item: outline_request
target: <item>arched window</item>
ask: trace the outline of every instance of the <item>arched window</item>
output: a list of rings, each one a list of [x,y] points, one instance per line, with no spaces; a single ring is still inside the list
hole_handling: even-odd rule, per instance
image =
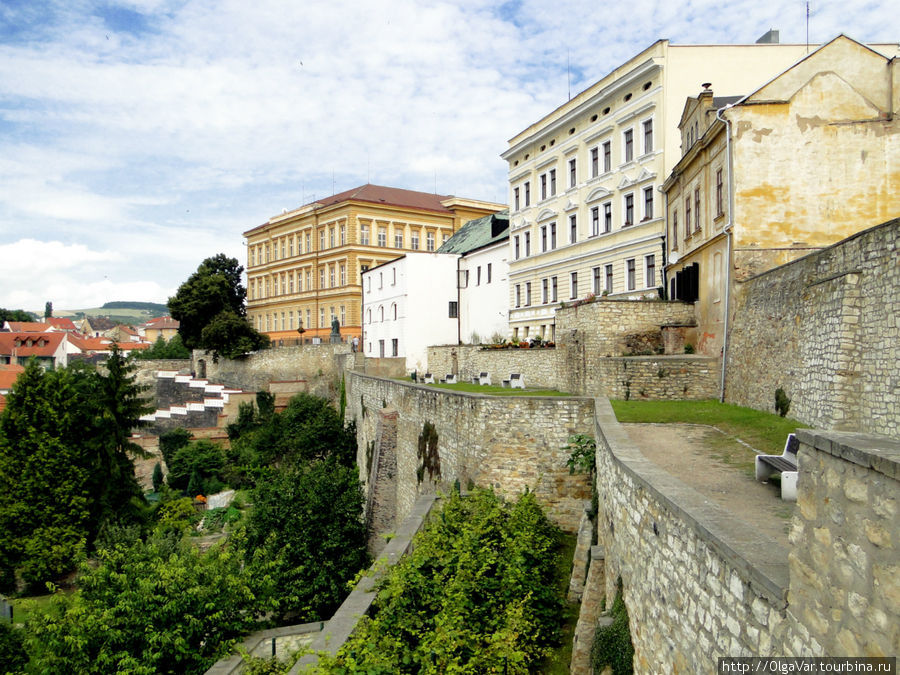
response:
[[[397,320],[397,307],[396,303],[392,303],[392,316],[393,320]]]
[[[367,309],[366,314],[366,323],[370,324],[372,321],[371,309]]]
[[[379,306],[379,321],[384,321],[384,315],[383,306]]]

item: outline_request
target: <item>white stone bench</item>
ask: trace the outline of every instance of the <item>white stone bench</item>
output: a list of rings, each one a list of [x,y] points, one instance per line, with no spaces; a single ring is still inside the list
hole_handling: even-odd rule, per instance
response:
[[[457,376],[454,374],[447,374],[445,378],[444,379],[444,383],[449,384],[456,384],[457,382]]]
[[[435,382],[434,377],[432,373],[425,373],[423,378],[423,382],[427,384],[434,384]]]
[[[514,373],[510,375],[509,384],[510,388],[517,388],[524,389],[524,379],[520,373]]]
[[[757,455],[755,459],[755,473],[757,481],[766,482],[769,477],[776,473],[781,473],[781,498],[786,501],[797,501],[797,488],[798,468],[797,451],[799,443],[794,433],[788,435],[782,455]]]
[[[477,384],[482,385],[492,385],[491,379],[489,373],[485,372],[481,372],[477,378]]]

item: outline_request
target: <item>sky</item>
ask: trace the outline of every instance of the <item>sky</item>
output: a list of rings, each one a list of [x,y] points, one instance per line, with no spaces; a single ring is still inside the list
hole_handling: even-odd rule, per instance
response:
[[[781,42],[806,42],[805,0],[632,0],[628,2],[517,0],[502,3],[473,0],[329,0],[325,2],[265,0],[0,0],[0,307],[42,311],[47,300],[58,310],[96,307],[113,300],[165,302],[205,258],[222,252],[246,262],[242,233],[284,210],[367,183],[505,202],[507,167],[499,156],[514,135],[661,37],[678,44],[751,43],[771,28],[779,29]],[[895,4],[888,0],[810,0],[809,41],[818,44],[842,33],[864,42],[898,42],[900,34]]]

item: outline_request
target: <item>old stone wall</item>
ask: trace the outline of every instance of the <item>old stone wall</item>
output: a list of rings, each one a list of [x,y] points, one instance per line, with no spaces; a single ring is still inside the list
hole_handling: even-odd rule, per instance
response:
[[[523,375],[526,386],[553,389],[558,389],[561,381],[557,350],[553,348],[531,349],[513,349],[493,350],[471,345],[431,346],[427,349],[428,369],[436,379],[444,377],[448,374],[456,374],[460,381],[469,381],[482,372],[488,372],[494,384],[498,385],[514,372]]]
[[[790,416],[819,428],[862,431],[900,437],[900,321],[900,269],[897,246],[900,219],[896,219],[735,286],[726,375],[726,401],[767,411],[774,411],[774,392],[780,386],[791,399]]]
[[[563,447],[572,433],[590,433],[593,423],[593,400],[570,397],[500,397],[443,390],[407,382],[378,378],[354,372],[348,375],[348,414],[358,421],[360,479],[368,483],[382,409],[396,410],[396,517],[398,522],[406,515],[419,495],[450,487],[458,479],[464,488],[470,481],[477,486],[492,487],[505,494],[518,494],[527,488],[534,492],[553,520],[565,529],[575,532],[583,510],[583,500],[590,497],[588,481],[584,475],[570,475],[566,465],[569,454]],[[419,443],[427,423],[433,425],[436,436],[436,453],[419,456]]]
[[[700,400],[714,398],[719,395],[720,359],[693,355],[672,356],[612,357],[597,361],[594,375],[604,383],[602,394],[610,398],[630,400]]]
[[[782,656],[891,656],[900,642],[900,568],[896,553],[900,535],[897,514],[900,497],[900,442],[878,435],[800,430],[798,499],[788,548],[723,510],[643,457],[618,423],[607,400],[597,399],[597,487],[599,498],[597,533],[605,558],[607,606],[612,602],[619,576],[628,612],[637,673],[679,672],[715,673],[717,656],[777,655]]]
[[[342,369],[355,367],[357,357],[362,363],[362,355],[351,353],[350,345],[343,343],[269,348],[235,359],[220,358],[217,363],[213,362],[211,355],[195,349],[192,360],[194,373],[212,382],[247,391],[257,391],[266,389],[271,381],[306,380],[311,394],[332,398],[340,381]]]
[[[790,612],[801,625],[795,638],[820,646],[822,655],[845,654],[871,656],[896,656],[900,641],[900,529],[897,516],[900,499],[900,441],[858,433],[800,430],[798,502],[790,538]]]

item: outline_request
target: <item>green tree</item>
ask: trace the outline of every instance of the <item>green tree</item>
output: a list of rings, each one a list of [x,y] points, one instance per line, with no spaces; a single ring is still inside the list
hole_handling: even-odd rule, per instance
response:
[[[159,492],[164,482],[164,478],[162,468],[160,462],[156,462],[154,466],[152,477],[152,483],[154,492]]]
[[[12,310],[0,308],[0,325],[6,321],[23,322],[30,322],[34,320],[34,316],[30,313],[20,309]]]
[[[188,431],[182,428],[175,428],[162,433],[159,437],[159,446],[162,456],[168,468],[170,466],[177,451],[190,443],[192,439],[192,434]]]
[[[200,439],[176,451],[169,465],[168,483],[171,488],[178,490],[187,491],[189,496],[195,496],[199,494],[209,494],[219,491],[224,485],[221,479],[225,464],[225,454],[222,448],[217,444],[205,439]]]
[[[265,346],[269,339],[255,331],[247,320],[244,304],[246,291],[241,283],[242,268],[236,259],[219,254],[203,261],[198,268],[168,301],[171,316],[180,322],[179,331],[185,347],[205,349],[212,352],[215,360],[220,354],[230,357]]]
[[[236,638],[255,628],[257,615],[268,608],[254,591],[235,541],[201,552],[176,533],[152,535],[147,542],[139,540],[98,551],[96,565],[82,565],[79,578],[80,593],[56,596],[51,612],[34,615],[27,625],[27,646],[35,672],[70,673],[128,673],[136,675],[163,673],[202,673],[230,649]],[[271,594],[265,573],[255,584]]]
[[[45,304],[44,319],[53,317],[53,307],[52,302],[48,301]]]
[[[363,498],[356,468],[343,466],[333,461],[319,461],[273,472],[269,479],[260,482],[254,492],[254,505],[247,528],[248,550],[257,552],[272,563],[272,581],[278,590],[277,611],[282,620],[305,622],[328,618],[346,596],[346,583],[368,564],[365,527],[362,519]]]
[[[179,334],[175,334],[168,342],[160,335],[151,348],[137,352],[135,359],[145,360],[160,359],[189,359],[192,353],[185,347]]]

